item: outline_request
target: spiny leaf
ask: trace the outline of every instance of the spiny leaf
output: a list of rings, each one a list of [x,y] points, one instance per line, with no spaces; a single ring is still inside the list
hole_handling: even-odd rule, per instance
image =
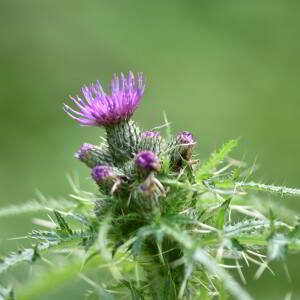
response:
[[[228,225],[224,226],[224,234],[228,237],[233,237],[241,235],[243,233],[260,233],[261,231],[266,232],[269,230],[271,224],[269,220],[244,220],[246,221],[239,222],[233,225]],[[286,224],[280,221],[274,221],[273,226],[277,228],[282,227],[286,227]]]
[[[224,269],[220,268],[214,260],[200,248],[197,248],[192,239],[186,232],[180,231],[174,227],[171,227],[167,224],[162,222],[159,226],[161,231],[172,238],[179,243],[190,252],[192,249],[192,259],[197,261],[204,265],[212,274],[216,274],[221,280],[223,280],[226,286],[231,293],[240,299],[248,300],[252,299],[245,290],[241,287],[239,285]],[[146,231],[148,235],[152,233],[150,232],[160,230],[156,227],[152,227],[152,228],[144,231],[144,236]]]
[[[32,213],[41,211],[45,211],[50,209],[65,210],[73,209],[79,206],[78,205],[78,204],[74,202],[63,199],[58,200],[52,199],[45,201],[31,200],[33,201],[17,205],[12,205],[8,207],[0,209],[0,217],[2,217],[22,214],[27,213]]]
[[[228,208],[232,198],[228,198],[230,199],[225,200],[221,205],[213,203],[209,206],[204,209],[202,209],[200,214],[198,218],[198,220],[207,224],[212,224],[213,222],[213,226],[220,221],[225,217],[225,212]],[[219,225],[223,224],[225,219],[219,224]],[[218,217],[222,218],[218,222]],[[198,205],[203,205],[203,201],[200,201],[202,202],[202,203]],[[217,228],[223,228],[223,226],[219,227]]]
[[[249,300],[253,300],[253,298],[239,285],[237,281],[234,280],[232,276],[227,273],[223,268],[219,267],[217,263],[202,249],[200,248],[196,248],[193,253],[193,259],[199,262],[206,267],[209,272],[217,276],[222,280],[223,280],[225,286],[236,299]]]
[[[90,222],[89,218],[85,217],[85,216],[78,213],[68,213],[64,214],[68,217],[69,217],[77,221],[83,225],[88,226],[92,225],[91,224],[91,220]]]
[[[91,216],[87,217],[84,215],[80,213],[76,212],[68,212],[56,210],[54,211],[58,212],[61,216],[66,217],[67,217],[76,221],[85,226],[91,226],[93,218]]]
[[[4,272],[5,271],[9,268],[21,262],[33,262],[35,259],[37,254],[37,250],[32,248],[28,249],[25,249],[16,253],[13,253],[9,256],[5,258],[0,260],[0,273]]]
[[[267,247],[269,243],[268,239],[268,235],[260,233],[253,233],[251,234],[243,234],[239,236],[235,236],[236,239],[242,244],[246,246],[248,245],[253,247],[265,249],[266,245]],[[285,238],[284,242],[287,246],[289,250],[295,250],[299,251],[300,249],[300,239],[291,239]],[[273,235],[272,239],[279,239],[278,242],[283,242],[283,236],[280,237],[280,239],[277,235]]]
[[[108,246],[110,246],[109,232],[111,228],[111,216],[107,215],[103,220],[99,228],[98,237],[97,241],[96,246],[103,258],[107,263],[111,272],[112,276],[118,281],[123,279],[123,278],[118,267],[114,264],[114,259],[112,255],[112,249]]]
[[[287,254],[288,246],[289,242],[287,238],[283,235],[279,234],[274,234],[270,240],[269,238],[268,249],[268,256],[269,260],[281,259],[285,259],[285,258]]]
[[[50,249],[58,246],[66,248],[70,243],[70,242],[78,244],[86,239],[95,239],[95,233],[89,231],[83,232],[78,232],[70,233],[67,235],[62,234],[53,232],[41,231],[35,231],[28,235],[30,238],[42,240],[43,242],[39,244],[34,248],[30,248],[22,250],[16,253],[13,253],[9,256],[5,258],[0,260],[0,273],[4,272],[9,268],[19,263],[24,262],[33,262],[39,257],[39,253]]]
[[[170,227],[166,224],[162,224],[161,229],[162,231],[171,236],[185,248],[191,253],[190,256],[191,259],[199,262],[211,273],[218,276],[224,283],[227,288],[231,293],[233,295],[239,299],[248,300],[252,300],[252,297],[231,277],[223,268],[219,267],[215,260],[211,257],[201,248],[197,247],[197,244],[193,242],[192,238],[185,232],[179,231],[175,228]]]
[[[89,231],[73,231],[72,234],[64,235],[66,234],[62,234],[59,232],[45,231],[33,231],[33,232],[29,234],[29,238],[41,240],[51,242],[62,242],[79,241],[83,239],[87,239],[94,238],[96,237],[96,233]]]
[[[260,183],[258,183],[251,181],[253,182],[236,182],[235,185],[237,187],[241,187],[245,189],[251,189],[255,190],[262,191],[277,193],[284,195],[299,196],[300,196],[300,189],[290,188],[282,186],[268,185]]]
[[[236,181],[240,176],[241,171],[240,167],[236,167],[238,168],[234,168],[231,172],[231,180]]]
[[[53,241],[55,242],[45,242],[41,243],[34,247],[21,250],[12,253],[8,256],[0,259],[0,273],[4,272],[10,268],[20,263],[25,262],[35,262],[40,256],[40,252],[46,251],[50,249],[59,245],[61,243]]]
[[[228,154],[238,145],[238,141],[237,139],[233,139],[228,142],[222,146],[220,150],[212,154],[208,161],[202,165],[200,167],[196,172],[195,176],[197,180],[199,180],[203,177],[201,176],[204,175],[213,171],[217,165],[221,163]]]
[[[63,217],[58,211],[54,211],[54,213],[59,225],[59,231],[67,234],[72,235],[72,231]]]
[[[290,224],[294,222],[296,216],[296,212],[291,209],[287,208],[277,201],[272,201],[272,198],[266,199],[266,197],[261,198],[250,196],[252,197],[245,197],[238,200],[244,200],[243,203],[239,202],[240,205],[247,205],[251,204],[252,207],[256,207],[254,208],[259,211],[263,214],[267,214],[270,209],[274,212],[277,217],[283,221],[287,222]]]
[[[225,220],[225,213],[227,210],[231,201],[231,198],[223,202],[219,208],[216,215],[216,228],[221,229],[223,229]]]
[[[18,296],[18,300],[24,300],[41,299],[47,297],[50,291],[56,289],[56,290],[77,279],[78,281],[78,274],[91,270],[95,269],[99,267],[98,263],[102,263],[102,261],[98,260],[97,263],[88,265],[83,270],[82,265],[81,257],[72,256],[72,259],[65,259],[63,265],[55,265],[55,268],[48,269],[44,272],[40,272],[38,277],[33,280],[22,287],[19,291]],[[103,300],[106,298],[95,298]]]

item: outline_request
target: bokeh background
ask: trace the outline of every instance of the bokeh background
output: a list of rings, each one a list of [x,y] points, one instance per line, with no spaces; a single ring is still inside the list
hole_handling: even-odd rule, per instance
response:
[[[199,155],[204,158],[224,142],[232,138],[241,137],[240,147],[235,153],[235,158],[243,158],[250,163],[257,161],[261,167],[256,178],[272,183],[300,187],[300,139],[299,134],[300,118],[300,55],[300,2],[290,0],[274,1],[168,0],[162,1],[114,0],[66,1],[14,0],[0,0],[0,137],[0,207],[20,203],[35,197],[35,189],[39,189],[45,195],[67,197],[71,190],[66,179],[66,173],[78,172],[83,187],[95,190],[95,186],[88,182],[89,171],[73,158],[73,154],[82,142],[96,143],[103,130],[95,128],[82,128],[62,112],[62,104],[70,94],[78,94],[81,85],[99,80],[107,86],[113,72],[144,71],[149,81],[145,98],[134,118],[146,129],[163,124],[163,110],[172,124],[174,131],[191,130],[197,138]],[[255,267],[248,272],[248,287],[255,299],[283,299],[288,291],[293,290],[293,299],[300,299],[300,287],[297,282],[300,274],[300,255],[292,255],[287,262],[293,282],[287,280],[281,264],[272,264],[276,277],[265,272],[259,281],[252,280]],[[21,247],[24,241],[6,241],[11,237],[21,236],[33,228],[30,216],[0,219],[0,255],[7,254],[9,250]],[[82,284],[78,279],[58,289],[53,286],[47,295],[39,295],[38,300],[67,299],[82,299]],[[299,199],[278,198],[273,201],[280,201],[300,212]],[[31,275],[23,272],[17,279]]]

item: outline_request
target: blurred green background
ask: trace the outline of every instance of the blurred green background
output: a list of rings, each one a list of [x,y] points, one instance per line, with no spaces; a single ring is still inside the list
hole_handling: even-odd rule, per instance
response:
[[[97,128],[82,128],[62,112],[62,104],[70,94],[78,94],[81,86],[99,79],[106,87],[113,72],[144,71],[149,81],[144,101],[134,118],[146,129],[163,124],[163,111],[166,111],[174,131],[191,130],[197,138],[199,153],[203,159],[224,142],[232,138],[241,137],[241,145],[234,155],[251,163],[256,159],[261,167],[257,176],[265,182],[300,187],[300,139],[299,135],[300,117],[299,86],[300,74],[300,2],[291,0],[273,1],[221,1],[202,0],[178,1],[98,0],[82,1],[0,0],[0,65],[1,107],[0,130],[1,135],[0,160],[0,206],[19,203],[35,197],[34,188],[40,189],[45,195],[58,196],[67,196],[71,190],[66,179],[66,173],[78,172],[84,188],[95,190],[94,186],[88,182],[89,171],[73,158],[73,154],[82,142],[98,143],[98,136],[104,132]],[[297,282],[300,271],[299,255],[293,255],[287,260],[293,283],[287,281],[281,264],[273,264],[277,277],[265,273],[257,283],[251,278],[255,269],[249,270],[249,290],[256,299],[282,299],[289,290],[293,290],[293,299],[300,299],[300,287]],[[0,220],[0,256],[22,245],[23,241],[7,241],[7,238],[23,235],[32,228],[31,217],[5,218]],[[75,286],[71,285],[35,299],[81,299],[82,292],[78,279]],[[299,199],[278,199],[299,212]]]

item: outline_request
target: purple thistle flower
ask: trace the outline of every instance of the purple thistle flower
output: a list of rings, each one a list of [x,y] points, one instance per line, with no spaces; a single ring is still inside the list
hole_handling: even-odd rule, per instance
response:
[[[78,121],[82,126],[108,126],[117,123],[121,121],[130,119],[140,103],[140,101],[144,94],[145,82],[143,72],[137,74],[137,77],[134,77],[133,73],[129,72],[127,79],[122,72],[119,79],[114,73],[111,83],[111,95],[106,95],[99,81],[89,86],[84,86],[81,90],[83,94],[85,101],[77,96],[77,99],[71,97],[72,100],[79,109],[79,111],[76,111],[64,103],[64,111],[72,118]]]
[[[176,142],[179,144],[190,145],[194,145],[195,143],[193,139],[193,137],[192,133],[191,133],[187,131],[184,131],[180,133],[176,136]]]
[[[160,137],[160,133],[158,132],[148,131],[144,131],[146,132],[142,132],[141,135],[142,138],[149,138]]]
[[[92,177],[98,184],[101,183],[108,181],[112,181],[113,182],[117,180],[118,178],[118,177],[113,170],[113,168],[108,166],[97,166],[92,169]]]
[[[141,169],[147,171],[159,171],[160,169],[160,163],[159,159],[156,154],[151,151],[142,151],[137,154],[135,160],[136,165]]]
[[[83,161],[87,160],[86,159],[87,154],[88,156],[89,151],[93,149],[95,146],[91,144],[85,143],[77,150],[77,151],[74,156],[80,160]]]

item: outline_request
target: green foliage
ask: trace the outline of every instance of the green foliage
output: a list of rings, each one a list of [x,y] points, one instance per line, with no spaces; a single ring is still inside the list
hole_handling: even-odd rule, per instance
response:
[[[231,140],[222,146],[220,150],[213,153],[211,155],[207,162],[206,162],[200,166],[195,175],[198,180],[199,180],[207,174],[209,174],[214,171],[215,171],[215,169],[219,164],[223,162],[223,161],[226,157],[238,144],[238,140],[236,138],[235,140]]]
[[[275,193],[279,193],[279,194],[283,195],[300,196],[300,189],[290,188],[282,186],[268,185],[251,181],[252,182],[236,182],[235,185],[237,187],[241,187],[245,189],[250,189]]]
[[[13,253],[9,256],[5,258],[0,261],[0,273],[4,272],[5,271],[9,268],[21,262],[34,262],[38,257],[39,256],[36,248],[28,249],[26,249],[18,251],[17,253]],[[47,244],[47,246],[49,245],[50,247],[50,244]]]
[[[42,198],[39,200],[33,200],[20,205],[12,205],[8,207],[0,209],[0,217],[11,216],[28,213],[32,213],[56,209],[57,210],[65,210],[74,209],[79,205],[73,201],[61,199],[58,200],[54,199],[48,199]]]
[[[72,235],[72,231],[65,220],[62,216],[58,211],[54,211],[54,214],[58,222],[59,228],[59,232],[61,232],[63,234],[68,235],[66,236]]]
[[[289,250],[300,250],[299,221],[291,211],[287,214],[271,202],[267,206],[260,199],[260,192],[274,192],[283,195],[300,195],[299,190],[245,181],[244,163],[234,163],[226,157],[237,144],[237,140],[232,140],[211,156],[208,161],[196,166],[185,162],[179,172],[173,172],[167,156],[163,158],[161,173],[151,174],[145,179],[139,177],[129,184],[130,193],[118,192],[112,195],[106,195],[101,189],[97,195],[82,191],[74,181],[70,181],[74,191],[73,200],[46,200],[31,202],[20,207],[12,207],[0,210],[0,216],[51,209],[55,221],[51,218],[52,225],[46,230],[35,230],[27,234],[27,238],[33,241],[33,246],[11,254],[0,260],[0,274],[23,261],[32,264],[39,260],[42,269],[37,280],[28,282],[22,287],[18,287],[18,299],[27,300],[46,294],[48,290],[71,281],[78,276],[90,286],[91,290],[86,293],[85,300],[106,299],[162,300],[189,299],[234,299],[249,300],[253,299],[243,287],[226,268],[227,261],[232,261],[243,282],[245,281],[242,271],[242,267],[252,262],[259,266],[255,275],[258,279],[273,259],[284,261]],[[143,194],[138,188],[148,180],[155,188],[155,194]],[[0,288],[0,300],[13,300],[13,294],[10,289]],[[62,255],[64,263],[59,269],[51,261],[60,260]],[[257,190],[256,196],[248,195],[245,191]]]

